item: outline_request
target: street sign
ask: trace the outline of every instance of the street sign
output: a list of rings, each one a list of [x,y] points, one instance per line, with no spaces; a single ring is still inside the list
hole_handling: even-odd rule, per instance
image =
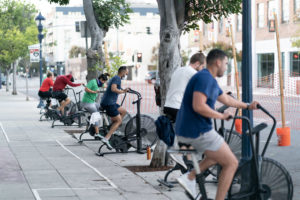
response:
[[[30,52],[30,62],[39,62],[40,60],[40,46],[39,44],[35,44],[35,45],[28,46],[28,48]]]
[[[80,21],[80,28],[81,36],[82,38],[87,37],[91,37],[90,29],[89,28],[86,21]]]

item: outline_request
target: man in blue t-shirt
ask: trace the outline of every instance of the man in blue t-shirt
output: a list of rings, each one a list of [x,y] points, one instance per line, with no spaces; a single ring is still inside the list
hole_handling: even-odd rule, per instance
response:
[[[122,123],[122,119],[125,115],[127,112],[126,110],[116,103],[118,98],[119,93],[120,94],[125,93],[129,90],[129,88],[123,89],[121,87],[121,79],[126,79],[128,73],[128,69],[124,66],[123,66],[118,69],[118,74],[112,78],[111,78],[109,82],[106,90],[102,98],[101,103],[101,107],[106,110],[106,114],[111,117],[111,119],[112,123],[109,131],[106,136],[101,138],[103,143],[105,143],[108,148],[112,150],[112,147],[109,142],[109,140],[111,136],[118,128],[121,124]]]
[[[216,200],[224,200],[238,165],[238,161],[222,137],[213,129],[211,118],[222,119],[228,120],[232,114],[228,112],[220,113],[214,109],[216,100],[231,107],[246,109],[257,109],[257,102],[253,102],[249,104],[241,102],[224,93],[220,88],[215,78],[218,77],[222,77],[227,68],[228,60],[226,53],[218,49],[212,49],[206,57],[207,68],[202,70],[193,76],[189,82],[186,88],[180,109],[177,115],[176,126],[176,133],[178,142],[189,144],[191,144],[200,154],[205,153],[205,158],[199,163],[200,171],[203,172],[211,166],[217,163],[222,166],[222,170],[219,179],[218,189],[216,195]],[[196,199],[196,191],[195,172],[194,170],[189,173],[187,173],[178,178],[178,181],[183,188]]]

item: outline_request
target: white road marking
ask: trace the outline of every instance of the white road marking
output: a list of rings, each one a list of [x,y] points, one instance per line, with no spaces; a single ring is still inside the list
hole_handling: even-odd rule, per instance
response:
[[[41,200],[41,199],[37,190],[36,189],[32,189],[32,191],[36,200]]]
[[[82,162],[87,166],[91,168],[94,171],[100,176],[106,180],[113,188],[118,189],[118,187],[109,179],[105,176],[99,171],[94,167],[84,160],[75,154],[67,148],[60,142],[57,140],[55,141],[64,149],[78,159]]]
[[[38,191],[42,191],[55,190],[98,190],[102,189],[100,190],[107,189],[112,189],[112,187],[105,187],[99,188],[100,187],[96,188],[46,188],[32,189],[32,191],[36,200],[42,200],[40,196]]]
[[[0,123],[0,128],[1,128],[3,133],[5,136],[7,142],[9,143],[10,141],[5,131],[1,122]]]

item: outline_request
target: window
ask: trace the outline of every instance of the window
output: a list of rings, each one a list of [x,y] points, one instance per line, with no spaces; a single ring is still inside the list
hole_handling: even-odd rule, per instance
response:
[[[274,0],[270,1],[268,3],[268,21],[272,19],[274,19],[274,12],[276,12],[276,8],[275,5],[276,5]]]
[[[266,54],[258,54],[258,87],[274,87],[274,53],[268,53]]]
[[[294,77],[299,77],[300,75],[300,56],[299,52],[291,52],[290,55],[290,75]]]
[[[284,23],[288,22],[289,18],[289,0],[283,0],[281,1],[282,5],[281,3],[282,7],[281,5],[282,11],[282,23]]]
[[[261,3],[257,4],[257,27],[261,28],[264,27],[264,3]]]
[[[242,29],[242,15],[240,14],[238,15],[237,16],[237,31],[241,31]]]
[[[76,22],[75,23],[75,30],[76,32],[80,32],[80,26],[78,21]]]

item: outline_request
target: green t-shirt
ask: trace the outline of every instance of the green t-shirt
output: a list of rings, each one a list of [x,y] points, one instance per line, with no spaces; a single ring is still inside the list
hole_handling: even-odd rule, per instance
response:
[[[93,93],[85,92],[83,97],[82,102],[87,103],[94,103],[96,99],[98,94],[97,93]],[[87,85],[87,88],[94,91],[100,90],[99,89],[96,79],[92,79],[94,80],[90,80]]]

